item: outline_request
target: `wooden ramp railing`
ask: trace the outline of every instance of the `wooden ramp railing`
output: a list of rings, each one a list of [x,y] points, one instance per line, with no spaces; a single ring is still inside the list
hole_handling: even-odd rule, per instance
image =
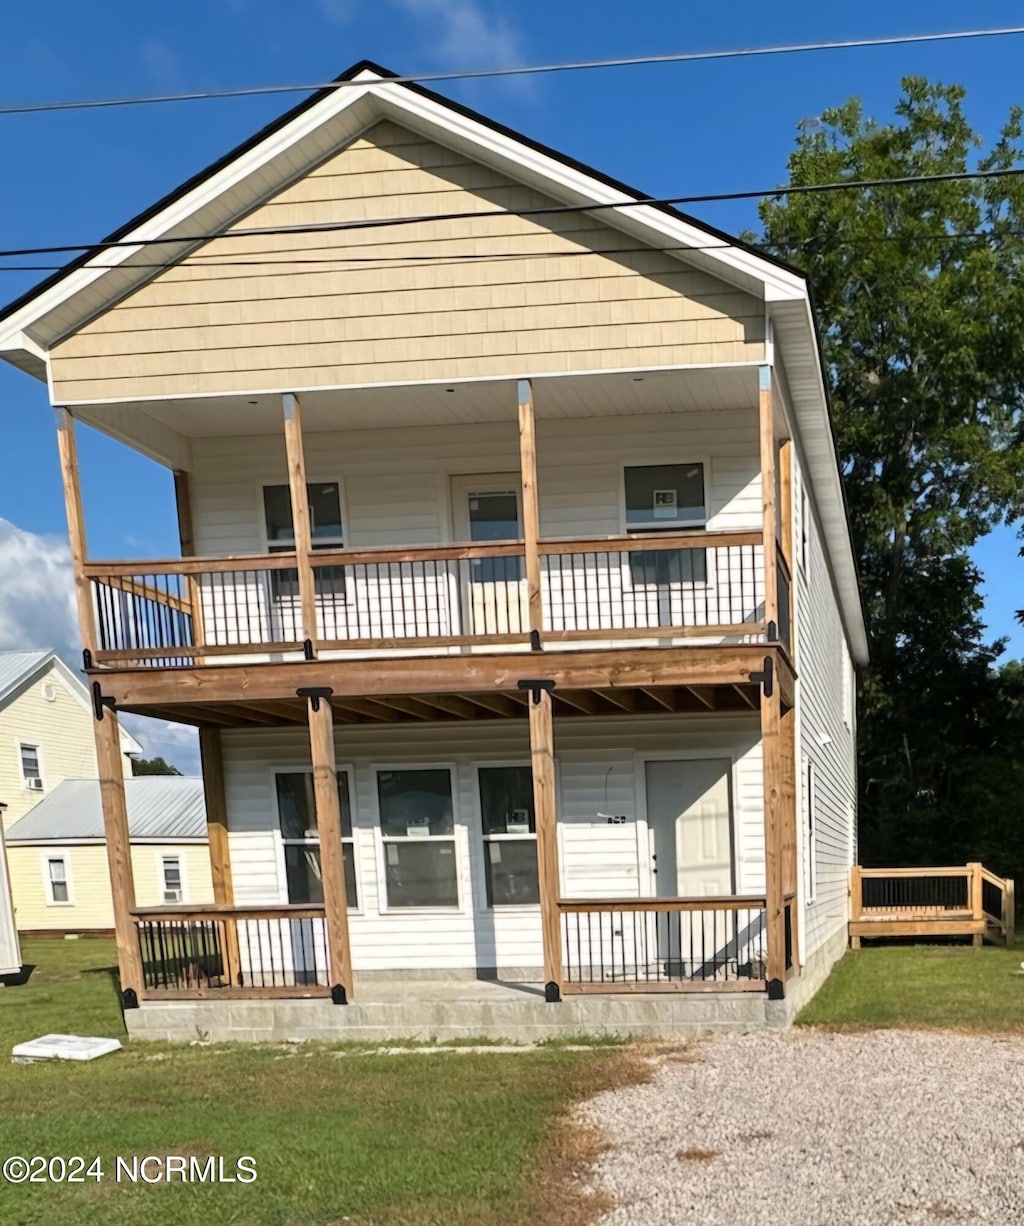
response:
[[[997,877],[978,862],[954,867],[870,869],[854,866],[851,872],[851,909],[849,933],[853,948],[860,948],[861,938],[950,936],[969,935],[976,946],[988,941],[1009,946],[1014,942],[1014,881]]]

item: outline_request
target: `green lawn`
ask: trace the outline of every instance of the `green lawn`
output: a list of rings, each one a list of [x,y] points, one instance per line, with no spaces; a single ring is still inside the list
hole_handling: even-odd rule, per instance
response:
[[[987,947],[977,950],[962,946],[901,945],[864,948],[859,951],[848,951],[814,999],[800,1013],[797,1024],[814,1025],[890,1027],[937,1027],[989,1031],[1024,1031],[1024,974],[1019,973],[1024,950]]]
[[[559,1176],[587,1143],[559,1121],[571,1103],[634,1075],[637,1062],[623,1048],[573,1052],[554,1047],[522,1054],[421,1054],[386,1056],[310,1047],[175,1047],[142,1043],[88,1065],[48,1064],[17,1066],[6,1062],[11,1044],[50,1031],[124,1037],[113,976],[111,943],[84,941],[24,941],[24,959],[39,964],[25,985],[0,989],[0,1155],[98,1155],[111,1173],[116,1155],[223,1155],[231,1168],[241,1154],[254,1157],[259,1179],[252,1186],[167,1183],[154,1186],[90,1182],[77,1186],[0,1184],[0,1222],[7,1224],[188,1224],[254,1223],[293,1226],[347,1222],[393,1226],[517,1224],[586,1220]]]

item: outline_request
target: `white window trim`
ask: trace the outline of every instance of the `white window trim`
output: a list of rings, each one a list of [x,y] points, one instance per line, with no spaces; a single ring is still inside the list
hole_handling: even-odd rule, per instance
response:
[[[187,904],[189,897],[186,856],[180,851],[171,851],[157,848],[156,853],[157,876],[159,887],[161,905],[175,906]],[[179,903],[170,903],[166,901],[165,897],[167,890],[164,869],[166,860],[177,860],[179,868],[181,898]]]
[[[472,887],[466,890],[462,871],[468,865],[471,852],[466,823],[461,819],[459,803],[459,764],[453,761],[437,762],[371,763],[373,832],[377,878],[377,912],[382,915],[471,915],[473,911]],[[395,771],[448,770],[451,783],[453,835],[426,836],[417,840],[383,836],[381,821],[378,776],[380,772]],[[414,841],[453,842],[456,867],[457,902],[454,906],[404,907],[390,906],[387,899],[385,845],[390,842],[405,843]]]
[[[49,907],[73,907],[75,903],[75,895],[71,865],[71,858],[63,851],[58,852],[44,849],[40,854],[41,858],[40,862],[43,882],[45,905]],[[67,900],[55,900],[52,895],[52,885],[49,872],[49,864],[50,860],[59,860],[63,862],[68,896]]]
[[[285,851],[285,842],[280,827],[280,814],[278,809],[276,777],[281,774],[312,774],[312,765],[300,763],[287,764],[278,762],[269,767],[269,791],[271,810],[274,823],[273,830],[279,901],[284,905],[289,905]],[[350,845],[357,895],[357,906],[350,898],[346,898],[346,910],[349,915],[361,915],[364,910],[365,884],[360,874],[360,848],[354,765],[336,762],[335,773],[346,773],[348,780],[350,809],[352,820],[352,839],[342,838],[342,846]]]
[[[638,536],[659,532],[707,530],[712,518],[709,507],[712,478],[712,459],[707,453],[691,454],[683,458],[648,453],[638,457],[632,454],[615,459],[619,472],[618,479],[620,536]],[[627,517],[625,482],[625,469],[630,468],[660,466],[683,466],[701,463],[703,471],[704,499],[704,515],[702,521],[683,524],[671,523],[660,529],[654,526],[642,528],[628,528]]]
[[[21,782],[22,790],[35,794],[40,794],[46,792],[46,770],[42,745],[37,741],[32,741],[20,738],[16,738],[15,746],[17,777]],[[39,773],[38,777],[42,783],[42,787],[38,789],[30,787],[24,772],[22,760],[22,748],[35,750]]]
[[[471,764],[476,825],[473,831],[477,844],[473,862],[478,868],[481,888],[479,897],[476,901],[475,913],[479,916],[508,915],[539,915],[541,904],[507,904],[487,905],[487,863],[484,845],[491,840],[501,842],[530,841],[536,846],[537,833],[522,835],[484,835],[479,773],[481,769],[524,767],[532,771],[532,761],[520,757],[505,759],[474,760]]]
[[[331,484],[337,485],[343,533],[340,541],[336,544],[324,542],[325,549],[340,551],[352,547],[349,511],[346,495],[346,486],[342,479],[329,476],[316,477],[306,474],[306,485]],[[260,553],[272,554],[271,543],[268,538],[264,498],[264,490],[269,487],[288,485],[287,480],[282,482],[277,475],[260,479],[256,484],[255,493],[256,515],[261,545]],[[353,582],[345,582],[344,601],[346,605],[354,605],[356,600]],[[265,579],[265,592],[272,606],[276,603],[271,577],[272,572],[268,572]],[[332,594],[331,602],[339,602],[341,598],[339,594]],[[311,555],[319,551],[312,548]]]

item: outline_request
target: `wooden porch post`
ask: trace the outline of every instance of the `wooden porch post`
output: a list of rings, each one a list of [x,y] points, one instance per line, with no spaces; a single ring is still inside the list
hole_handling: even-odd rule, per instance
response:
[[[529,629],[533,648],[538,651],[541,645],[542,611],[541,567],[538,542],[539,536],[539,506],[537,480],[534,404],[531,380],[523,379],[518,381],[518,406],[523,527],[526,577],[527,581]]]
[[[984,922],[983,888],[983,865],[979,862],[971,862],[967,864],[968,876],[969,903],[972,915],[972,920],[976,922]],[[981,948],[984,943],[984,932],[974,932],[972,936],[972,945],[976,948]]]
[[[176,470],[173,475],[181,557],[190,557],[195,555],[195,545],[189,472]],[[205,641],[203,622],[202,594],[199,577],[190,574],[187,579],[192,626],[192,640],[194,645],[200,647]],[[202,663],[202,659],[197,659],[197,663]]]
[[[80,488],[78,460],[73,418],[66,408],[55,409],[59,454],[67,517],[70,552],[72,561],[76,602],[82,647],[92,655],[95,651],[95,621],[90,583],[84,572],[87,555],[86,538]]]
[[[298,689],[298,696],[307,698],[316,817],[320,846],[321,867],[329,964],[330,987],[335,1004],[348,1004],[353,990],[341,824],[340,800],[338,792],[330,688]]]
[[[94,731],[112,899],[122,998],[125,1008],[136,1007],[143,990],[142,965],[137,931],[132,914],[135,906],[135,894],[123,770],[123,762],[119,724],[115,710],[104,705],[101,718],[94,720]]]
[[[208,848],[215,904],[229,907],[234,905],[233,883],[230,857],[222,744],[219,729],[212,727],[201,727],[198,732],[208,835]],[[226,978],[231,985],[238,986],[241,969],[237,928],[233,919],[227,919],[224,925],[225,943],[224,953]]]
[[[767,962],[768,995],[779,1000],[783,997],[786,976],[783,849],[785,818],[784,782],[785,772],[785,750],[782,726],[781,694],[778,684],[769,686],[766,681],[762,686],[760,703],[763,771]],[[759,368],[759,421],[764,591],[764,618],[766,623],[778,625],[776,500],[775,435],[772,388],[772,368],[766,365]]]
[[[537,847],[539,896],[544,960],[545,998],[550,1004],[561,1000],[562,974],[561,922],[558,906],[560,887],[552,718],[551,683],[522,681],[520,687],[529,691],[529,723]]]
[[[311,531],[301,418],[301,406],[296,396],[286,393],[283,398],[286,449],[301,612],[302,632],[308,656],[315,659],[317,638],[315,581],[311,560]]]

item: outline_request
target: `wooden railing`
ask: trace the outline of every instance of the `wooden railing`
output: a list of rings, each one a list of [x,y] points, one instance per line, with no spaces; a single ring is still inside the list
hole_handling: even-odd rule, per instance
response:
[[[687,532],[541,542],[542,633],[551,640],[738,635],[758,642],[765,636],[763,554],[760,534]],[[312,554],[318,651],[371,651],[413,647],[430,648],[496,643],[528,645],[530,628],[524,545],[511,542],[398,549],[317,551]],[[302,651],[304,636],[296,554],[286,552],[151,562],[90,562],[83,569],[92,589],[97,663],[172,667],[217,659]]]
[[[854,866],[851,872],[851,911],[849,929],[852,946],[858,949],[862,937],[912,937],[970,935],[977,946],[986,940],[1012,945],[1014,941],[1014,882],[1000,878],[975,861],[963,866],[918,868],[870,869]]]
[[[199,908],[165,907],[134,911],[143,971],[142,998],[265,997],[304,997],[329,995],[328,960],[323,907],[289,906],[246,908],[213,905]]]
[[[599,900],[563,900],[558,903],[562,926],[564,974],[562,989],[567,993],[765,990],[767,969],[766,901],[765,897],[727,896],[698,898],[651,898]]]

